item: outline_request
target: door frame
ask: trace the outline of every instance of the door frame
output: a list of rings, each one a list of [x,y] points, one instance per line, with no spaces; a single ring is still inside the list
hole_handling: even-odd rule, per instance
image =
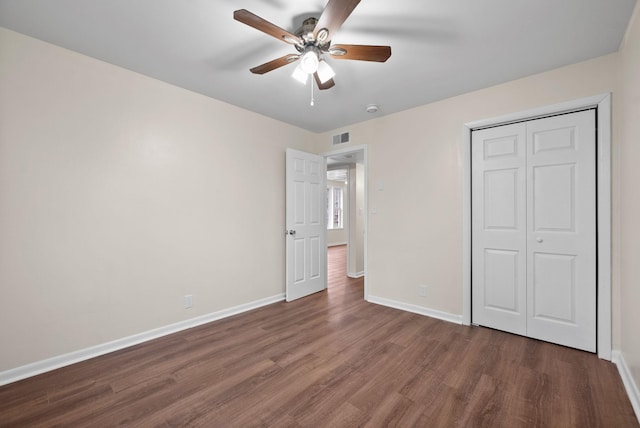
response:
[[[344,155],[359,152],[363,152],[364,180],[364,262],[364,300],[369,302],[368,279],[368,205],[369,196],[368,187],[368,158],[367,145],[363,144],[325,152],[320,155],[325,157],[325,158],[337,155]],[[349,232],[347,235],[347,249],[350,244]],[[349,229],[351,226],[349,223],[348,225]],[[353,209],[349,206],[349,210]]]
[[[590,108],[596,108],[597,143],[597,181],[596,185],[597,195],[597,319],[597,353],[600,359],[611,360],[612,337],[611,302],[611,150],[611,93],[607,93],[519,112],[502,116],[469,122],[463,125],[461,147],[462,175],[462,281],[463,325],[471,325],[471,152],[471,130],[528,120]]]

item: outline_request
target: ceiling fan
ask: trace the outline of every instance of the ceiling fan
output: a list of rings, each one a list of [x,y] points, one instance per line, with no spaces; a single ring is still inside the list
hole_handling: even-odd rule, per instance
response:
[[[298,53],[286,55],[250,69],[253,74],[263,74],[299,60],[299,63],[292,76],[304,84],[308,79],[309,75],[313,75],[319,89],[323,90],[331,88],[336,84],[332,78],[336,75],[327,62],[323,59],[323,55],[327,54],[336,59],[357,60],[380,62],[384,62],[392,55],[390,46],[331,44],[332,37],[360,2],[360,0],[329,0],[319,19],[312,17],[306,19],[295,34],[287,31],[244,9],[234,11],[234,19],[289,44],[293,45]]]

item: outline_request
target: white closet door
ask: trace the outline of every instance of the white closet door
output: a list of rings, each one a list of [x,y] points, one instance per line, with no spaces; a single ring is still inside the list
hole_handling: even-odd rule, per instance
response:
[[[514,124],[472,132],[472,314],[474,323],[522,335],[526,334],[526,168],[525,130],[522,124]]]
[[[555,343],[595,352],[596,348],[596,171],[595,111],[580,112],[476,131],[472,134],[472,319],[474,323]]]
[[[528,228],[527,275],[528,305],[527,336],[594,352],[596,348],[596,164],[595,110],[579,112],[527,122],[528,161],[527,174],[528,199],[527,218]]]

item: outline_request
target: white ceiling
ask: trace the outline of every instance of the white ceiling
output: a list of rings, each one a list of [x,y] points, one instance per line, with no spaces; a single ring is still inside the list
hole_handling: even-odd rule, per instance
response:
[[[338,169],[334,170],[328,170],[327,173],[327,180],[347,182],[348,178],[348,170],[346,169]]]
[[[293,47],[233,20],[233,10],[246,9],[293,33],[305,16],[321,14],[327,0],[0,0],[0,26],[34,37],[315,132],[323,132],[467,92],[617,51],[637,0],[362,0],[333,39],[332,43],[391,45],[393,54],[386,63],[328,60],[336,71],[336,87],[315,94],[316,106],[310,107],[310,87],[301,85],[290,77],[293,64],[263,75],[251,75],[249,68],[295,51]],[[373,102],[381,107],[376,114],[365,113],[365,107]]]

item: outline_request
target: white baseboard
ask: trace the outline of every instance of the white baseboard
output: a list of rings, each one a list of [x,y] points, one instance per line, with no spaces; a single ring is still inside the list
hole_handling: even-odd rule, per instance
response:
[[[346,240],[345,242],[338,242],[328,243],[327,246],[329,247],[338,246],[347,245],[347,244]]]
[[[612,353],[612,362],[615,363],[618,369],[627,393],[639,422],[640,422],[640,390],[634,379],[621,351],[614,350]]]
[[[76,351],[32,363],[12,369],[0,372],[0,386],[4,385],[79,362],[158,338],[164,336],[248,311],[281,301],[285,300],[285,293],[269,297],[197,317],[182,321],[162,327],[137,334]]]
[[[462,316],[423,307],[393,300],[369,295],[368,300],[369,302],[389,307],[430,317],[458,324],[462,324]]]
[[[364,270],[359,272],[353,273],[347,273],[347,275],[349,278],[353,278],[355,279],[363,277],[365,274]]]

